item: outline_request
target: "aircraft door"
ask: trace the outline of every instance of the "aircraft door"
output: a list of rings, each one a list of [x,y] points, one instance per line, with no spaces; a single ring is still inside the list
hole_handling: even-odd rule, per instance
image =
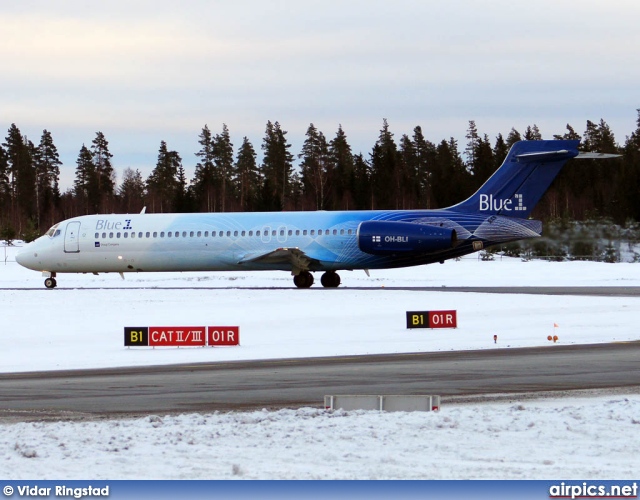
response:
[[[262,234],[261,239],[263,243],[269,243],[271,240],[271,227],[269,226],[264,226],[262,232]]]
[[[286,226],[282,225],[284,226],[279,226],[277,232],[277,241],[280,243],[285,243],[287,240],[287,230]]]
[[[64,248],[65,253],[79,253],[79,234],[81,222],[68,222],[65,233]]]

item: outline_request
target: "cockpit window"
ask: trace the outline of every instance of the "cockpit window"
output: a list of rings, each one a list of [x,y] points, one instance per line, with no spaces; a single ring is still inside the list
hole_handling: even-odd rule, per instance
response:
[[[47,231],[46,235],[52,238],[57,236],[59,235],[61,231],[58,229],[59,223],[53,226]]]

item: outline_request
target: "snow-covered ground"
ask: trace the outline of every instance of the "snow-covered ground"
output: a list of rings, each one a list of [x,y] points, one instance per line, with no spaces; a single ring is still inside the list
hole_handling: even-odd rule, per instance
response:
[[[581,262],[554,263],[508,259],[485,262],[470,258],[424,267],[384,271],[342,273],[344,286],[337,290],[296,290],[288,273],[198,273],[129,275],[123,282],[118,275],[59,275],[57,290],[44,290],[40,274],[23,269],[13,261],[14,248],[9,247],[0,269],[0,372],[272,358],[496,348],[549,345],[547,336],[556,334],[561,344],[638,340],[638,298],[444,293],[389,289],[400,286],[640,286],[640,265]],[[563,398],[444,406],[439,413],[328,412],[309,408],[267,412],[196,414],[102,421],[0,424],[0,478],[200,478],[452,478],[631,478],[638,474],[640,439],[640,396],[627,391],[620,393],[581,394]],[[124,348],[122,327],[146,325],[240,325],[241,346],[222,348]],[[406,330],[405,310],[457,309],[459,327],[454,330]]]

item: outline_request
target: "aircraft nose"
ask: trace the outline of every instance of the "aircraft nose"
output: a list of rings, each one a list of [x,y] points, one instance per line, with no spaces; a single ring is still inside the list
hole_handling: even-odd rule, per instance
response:
[[[16,262],[22,266],[30,269],[34,269],[36,257],[33,252],[30,244],[27,244],[26,246],[16,253],[15,258]]]

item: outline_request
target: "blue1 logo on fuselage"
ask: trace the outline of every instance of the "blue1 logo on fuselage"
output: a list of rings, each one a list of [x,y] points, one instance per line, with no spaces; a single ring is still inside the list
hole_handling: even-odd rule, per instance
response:
[[[99,219],[96,223],[95,230],[127,230],[132,229],[131,224],[131,219],[124,220],[124,222],[120,221],[111,221],[104,219]]]

